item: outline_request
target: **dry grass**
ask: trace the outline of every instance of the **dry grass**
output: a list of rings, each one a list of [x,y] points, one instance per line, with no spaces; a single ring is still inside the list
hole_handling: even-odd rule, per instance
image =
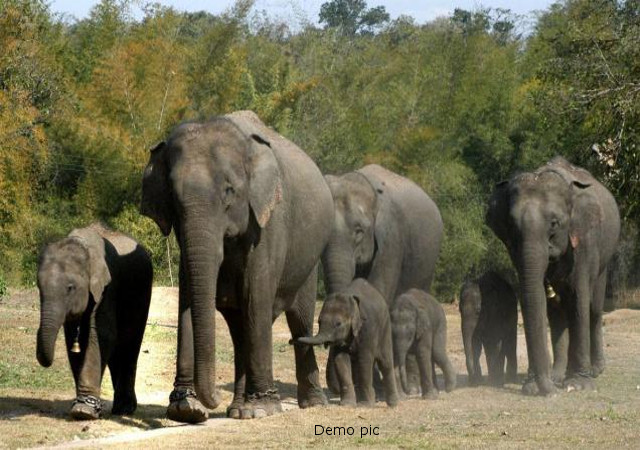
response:
[[[598,392],[562,394],[554,398],[527,398],[520,394],[518,385],[509,385],[503,389],[467,388],[458,314],[454,307],[446,306],[449,328],[449,353],[459,374],[460,388],[433,401],[409,399],[393,410],[380,403],[373,409],[342,408],[335,405],[300,411],[295,405],[295,377],[292,348],[287,344],[289,335],[284,318],[279,318],[274,327],[274,361],[275,373],[286,411],[282,414],[257,421],[234,421],[223,418],[223,406],[213,413],[213,419],[200,426],[179,426],[163,417],[174,372],[176,291],[157,287],[152,302],[152,310],[139,364],[137,389],[140,406],[134,418],[117,418],[107,414],[103,420],[87,423],[70,421],[65,417],[75,390],[60,340],[53,366],[47,370],[39,367],[35,358],[35,337],[38,316],[35,292],[13,292],[10,299],[0,304],[0,338],[4,350],[0,359],[0,447],[66,446],[147,448],[198,447],[248,447],[281,448],[284,442],[293,447],[353,447],[362,445],[389,448],[497,447],[502,448],[640,447],[640,311],[619,310],[605,316],[608,368],[597,381]],[[218,329],[218,382],[227,404],[231,397],[232,361],[231,342],[223,324]],[[353,427],[354,436],[315,436],[315,425],[335,427]],[[522,374],[527,366],[524,339],[520,328],[519,369]],[[379,435],[360,438],[361,427],[378,427]],[[109,379],[103,383],[104,398],[112,398]],[[317,354],[320,366],[324,368],[327,352],[321,349]],[[116,436],[108,439],[94,440],[106,436]]]

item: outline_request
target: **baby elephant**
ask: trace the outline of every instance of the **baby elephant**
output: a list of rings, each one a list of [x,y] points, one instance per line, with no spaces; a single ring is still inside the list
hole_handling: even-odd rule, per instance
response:
[[[372,407],[375,403],[375,394],[373,386],[373,368],[375,362],[382,373],[385,398],[388,406],[397,406],[398,398],[393,370],[392,341],[389,315],[387,303],[380,293],[364,279],[355,279],[344,291],[330,295],[325,301],[318,320],[320,330],[316,336],[299,338],[296,342],[304,344],[332,346],[336,354],[335,363],[340,389],[341,405],[355,405],[357,400],[358,404]]]
[[[476,281],[466,282],[461,290],[459,308],[461,315],[461,324],[466,362],[470,385],[478,385],[482,379],[482,374],[480,364],[480,356],[483,345],[485,353],[489,375],[489,384],[496,386],[503,386],[505,379],[504,375],[505,357],[507,364],[507,382],[515,382],[517,377],[517,298],[511,285],[496,273],[491,271],[486,273]]]
[[[404,392],[408,393],[406,369],[406,360],[408,352],[415,353],[419,369],[422,394],[423,398],[437,398],[437,390],[434,364],[438,365],[443,371],[445,382],[445,389],[448,393],[455,388],[457,375],[447,355],[446,350],[447,327],[445,313],[439,302],[431,295],[421,290],[411,289],[398,297],[394,302],[390,312],[393,337],[394,361]]]
[[[113,414],[132,414],[137,406],[135,391],[136,366],[149,309],[153,276],[151,260],[145,249],[132,239],[122,234],[108,230],[97,223],[86,228],[73,230],[67,237],[47,246],[40,255],[37,278],[40,295],[41,312],[37,340],[37,359],[42,366],[49,367],[53,361],[56,338],[61,325],[64,329],[67,352],[76,387],[76,397],[69,413],[75,419],[97,419],[101,412],[100,388],[105,366],[109,366],[114,389]]]

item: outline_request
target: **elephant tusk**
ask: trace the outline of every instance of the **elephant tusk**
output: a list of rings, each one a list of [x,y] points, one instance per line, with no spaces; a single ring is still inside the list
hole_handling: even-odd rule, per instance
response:
[[[557,295],[555,291],[551,285],[547,282],[545,282],[546,286],[545,287],[546,296],[548,300],[551,300],[556,301],[557,299]]]

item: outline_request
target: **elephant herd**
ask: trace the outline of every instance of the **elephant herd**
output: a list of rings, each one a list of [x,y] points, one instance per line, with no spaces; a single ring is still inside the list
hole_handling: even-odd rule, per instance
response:
[[[215,383],[215,309],[225,318],[233,343],[235,372],[233,399],[226,412],[229,417],[243,419],[264,417],[282,410],[272,368],[272,322],[284,311],[291,334],[295,357],[298,403],[301,409],[326,404],[313,345],[330,346],[326,383],[344,405],[373,404],[378,393],[392,407],[403,395],[420,392],[427,399],[438,395],[434,366],[442,368],[447,392],[456,386],[456,374],[446,354],[446,320],[443,308],[429,293],[443,236],[443,223],[437,206],[417,184],[374,164],[340,176],[324,175],[304,151],[265,125],[251,111],[240,111],[206,121],[179,124],[152,152],[143,174],[141,213],[153,219],[166,237],[173,229],[180,247],[178,332],[176,373],[166,415],[173,420],[191,423],[203,422],[220,402]],[[523,387],[524,393],[550,395],[561,385],[569,390],[588,389],[604,368],[602,314],[607,264],[615,249],[621,225],[613,196],[586,171],[558,157],[534,172],[520,174],[496,186],[488,206],[487,223],[505,245],[518,272],[530,374]],[[101,414],[100,383],[108,365],[114,385],[113,414],[130,414],[136,409],[135,380],[137,360],[150,305],[152,270],[149,254],[130,237],[93,224],[47,246],[40,256],[37,276],[42,315],[37,340],[37,359],[44,367],[52,364],[56,335],[63,326],[66,347],[77,391],[70,413],[76,419],[97,419]],[[497,274],[491,272],[463,286],[460,298],[463,339],[470,385],[481,382],[480,352],[485,349],[490,384],[500,385],[506,381],[516,381],[517,300],[513,288]],[[312,336],[319,264],[323,270],[328,296],[319,315],[319,333]],[[553,368],[547,351],[547,318],[550,325],[554,358]]]

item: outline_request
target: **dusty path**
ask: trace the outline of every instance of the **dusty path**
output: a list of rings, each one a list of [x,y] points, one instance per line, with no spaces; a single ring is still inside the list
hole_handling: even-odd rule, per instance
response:
[[[295,399],[295,377],[292,348],[288,345],[289,333],[283,317],[274,324],[274,372],[285,410],[283,414],[256,421],[236,421],[224,418],[224,407],[231,399],[233,358],[229,336],[222,319],[218,316],[217,383],[223,397],[221,406],[206,423],[193,426],[168,421],[164,416],[174,374],[177,302],[177,289],[156,287],[138,368],[137,389],[139,408],[132,418],[119,418],[109,414],[110,403],[102,420],[90,422],[68,421],[67,414],[73,394],[73,385],[60,338],[54,365],[48,369],[40,368],[35,360],[35,334],[38,319],[37,298],[33,291],[18,293],[0,304],[0,342],[9,343],[0,354],[0,448],[104,448],[113,446],[131,448],[254,447],[279,448],[285,440],[295,447],[380,445],[386,448],[455,447],[529,448],[533,447],[580,448],[629,446],[640,449],[640,311],[618,310],[605,316],[607,371],[597,380],[598,392],[562,394],[552,399],[522,397],[519,385],[508,385],[503,389],[467,388],[460,331],[460,320],[455,306],[446,306],[448,326],[448,349],[453,364],[458,371],[459,389],[434,401],[408,400],[392,411],[380,403],[373,409],[340,408],[336,406],[299,411]],[[363,429],[380,430],[379,435],[366,437],[355,436],[339,437],[315,434],[319,426],[353,426],[356,431]],[[526,369],[526,354],[523,330],[519,327],[519,372],[522,377]],[[327,352],[321,348],[316,354],[323,378]],[[112,398],[110,382],[107,376],[103,386],[103,398]]]

